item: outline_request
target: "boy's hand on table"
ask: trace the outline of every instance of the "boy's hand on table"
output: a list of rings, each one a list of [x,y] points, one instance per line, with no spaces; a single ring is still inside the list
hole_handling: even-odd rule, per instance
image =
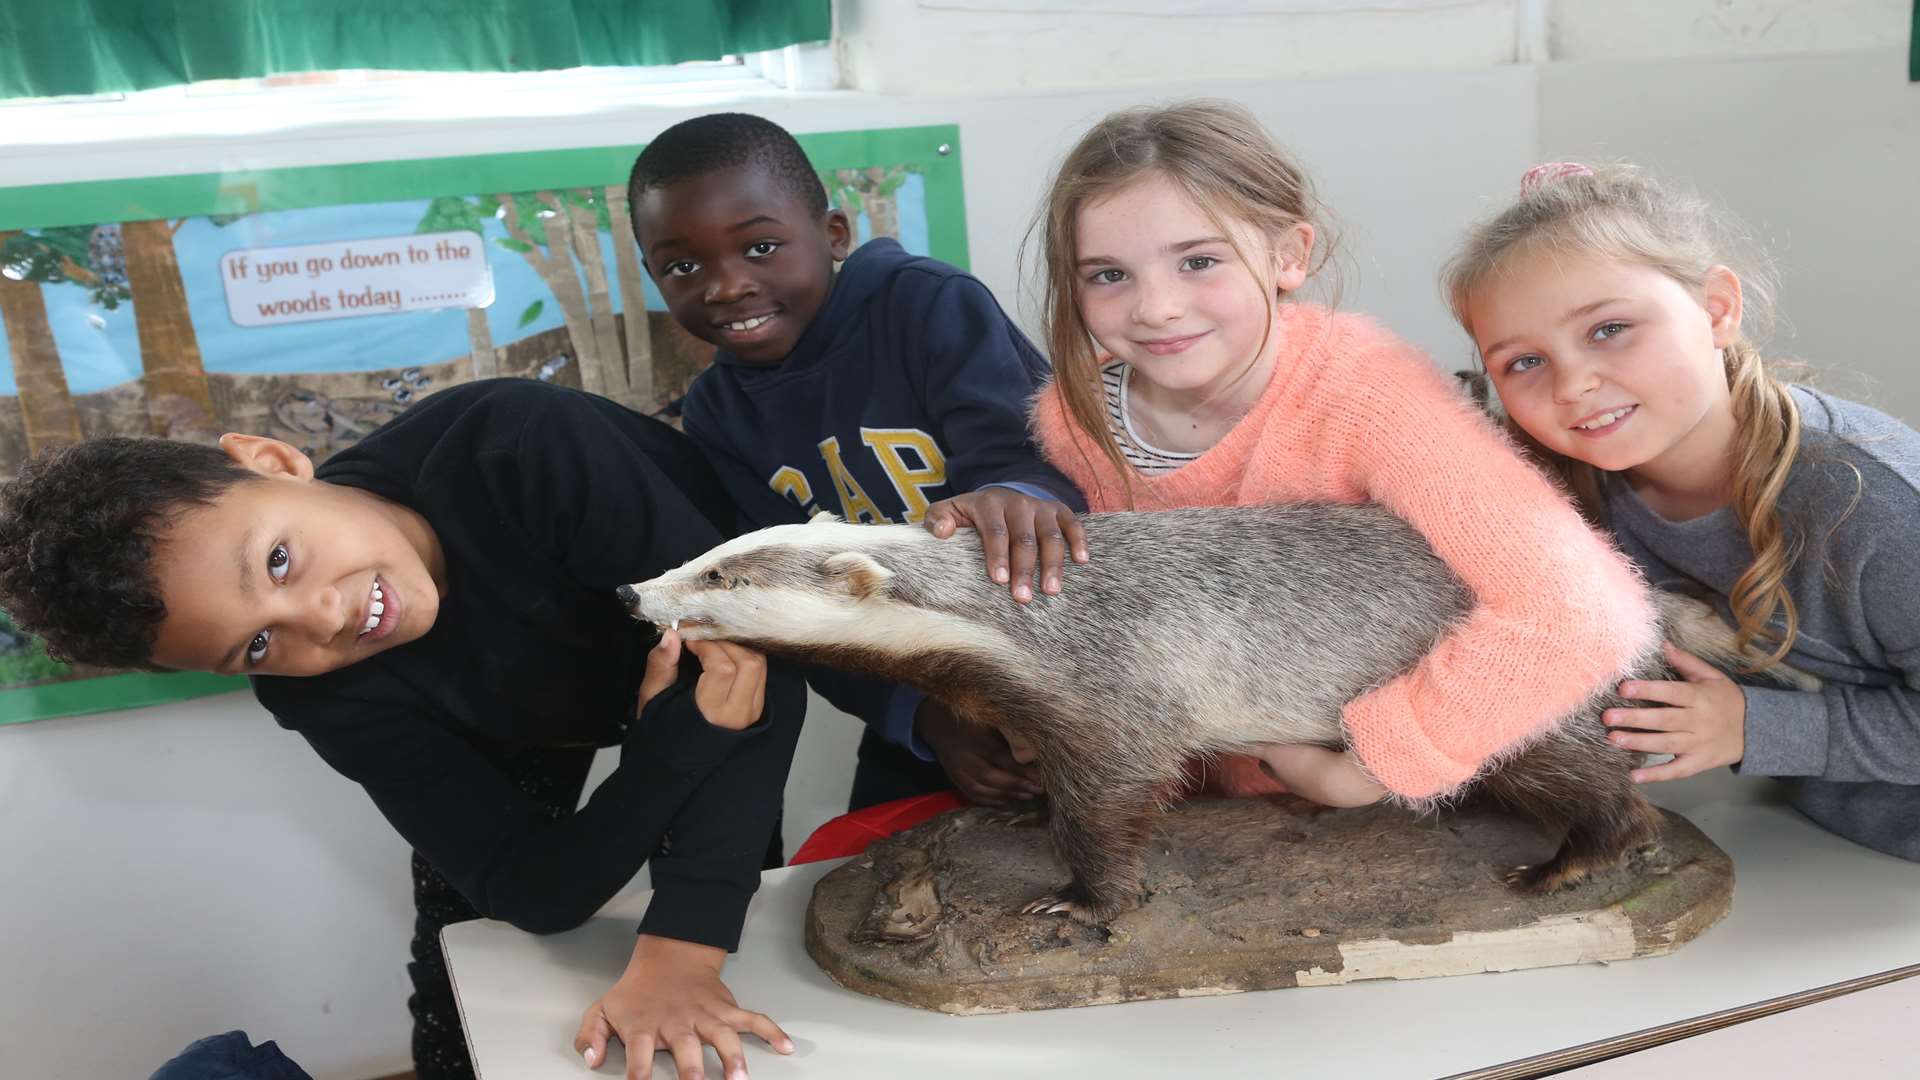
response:
[[[752,1032],[783,1055],[795,1051],[790,1037],[766,1015],[741,1009],[719,976],[726,954],[721,948],[640,934],[626,970],[617,983],[587,1010],[573,1043],[590,1070],[605,1062],[609,1039],[617,1037],[626,1046],[628,1080],[650,1080],[656,1051],[671,1051],[680,1080],[704,1080],[704,1046],[714,1046],[728,1080],[745,1080],[747,1072],[740,1032]]]
[[[1088,561],[1085,525],[1071,509],[1057,500],[1036,498],[1006,487],[988,487],[933,503],[923,521],[931,533],[945,540],[961,527],[970,527],[979,532],[989,574],[993,581],[1009,585],[1014,600],[1024,603],[1032,599],[1032,578],[1037,563],[1041,570],[1041,592],[1052,596],[1060,591],[1063,564],[1069,555],[1080,564]]]
[[[743,730],[758,721],[764,707],[767,667],[764,654],[731,642],[708,640],[684,641],[676,631],[668,630],[648,655],[636,709],[636,717],[648,701],[676,682],[682,646],[693,653],[702,669],[695,688],[695,703],[708,723],[731,730]]]

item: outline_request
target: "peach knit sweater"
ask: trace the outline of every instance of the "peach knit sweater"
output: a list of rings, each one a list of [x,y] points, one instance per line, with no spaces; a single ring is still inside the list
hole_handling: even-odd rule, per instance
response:
[[[1571,506],[1423,354],[1363,317],[1285,302],[1275,321],[1282,351],[1270,384],[1248,415],[1203,456],[1167,474],[1130,477],[1137,509],[1304,501],[1375,502],[1399,514],[1423,534],[1476,597],[1475,608],[1416,668],[1348,703],[1344,717],[1349,740],[1363,767],[1400,798],[1417,801],[1446,797],[1488,763],[1550,727],[1639,656],[1658,647],[1658,629],[1646,587],[1624,558],[1584,524]],[[1050,385],[1035,402],[1034,427],[1050,460],[1080,486],[1093,510],[1124,509],[1126,487],[1103,453],[1072,424],[1057,389]]]

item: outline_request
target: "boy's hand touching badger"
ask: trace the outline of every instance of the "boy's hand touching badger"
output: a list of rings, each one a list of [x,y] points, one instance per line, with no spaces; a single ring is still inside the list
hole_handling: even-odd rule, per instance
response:
[[[915,720],[915,733],[933,750],[940,765],[964,798],[977,805],[996,808],[1009,807],[1044,794],[1034,752],[998,729],[962,719],[931,696],[921,704]]]
[[[1032,582],[1037,561],[1041,574],[1041,591],[1049,596],[1060,592],[1062,568],[1069,553],[1078,564],[1088,562],[1086,536],[1083,524],[1071,508],[1056,500],[1036,498],[1006,487],[988,487],[932,503],[924,519],[924,526],[937,537],[948,538],[960,527],[970,527],[979,532],[990,578],[996,582],[1009,585],[1014,600],[1024,603],[1032,599]]]
[[[728,641],[712,640],[683,641],[677,631],[667,630],[649,653],[636,707],[636,717],[649,701],[678,680],[682,646],[691,651],[702,669],[694,690],[695,703],[708,723],[737,732],[756,723],[764,708],[767,668],[764,654]]]

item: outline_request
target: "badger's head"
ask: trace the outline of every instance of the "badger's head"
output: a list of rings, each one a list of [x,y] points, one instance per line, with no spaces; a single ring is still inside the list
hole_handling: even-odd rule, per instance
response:
[[[924,530],[909,526],[848,525],[822,513],[808,524],[775,526],[738,537],[656,578],[622,587],[617,593],[633,617],[678,630],[683,638],[735,640],[794,646],[848,643],[863,638],[860,624],[872,622],[880,606],[896,606],[887,587],[895,573],[882,563],[888,548],[932,539]]]

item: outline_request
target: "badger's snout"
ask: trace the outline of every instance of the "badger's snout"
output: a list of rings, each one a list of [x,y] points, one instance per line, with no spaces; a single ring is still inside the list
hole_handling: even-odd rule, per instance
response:
[[[671,629],[684,631],[707,622],[695,612],[689,611],[679,591],[664,583],[664,576],[647,581],[621,585],[614,590],[616,597],[631,617],[639,621],[651,623],[663,630]]]
[[[615,589],[615,596],[630,617],[640,621],[653,623],[663,628],[676,620],[662,612],[658,587],[651,587],[649,582],[622,584]],[[649,603],[650,594],[653,602]]]

